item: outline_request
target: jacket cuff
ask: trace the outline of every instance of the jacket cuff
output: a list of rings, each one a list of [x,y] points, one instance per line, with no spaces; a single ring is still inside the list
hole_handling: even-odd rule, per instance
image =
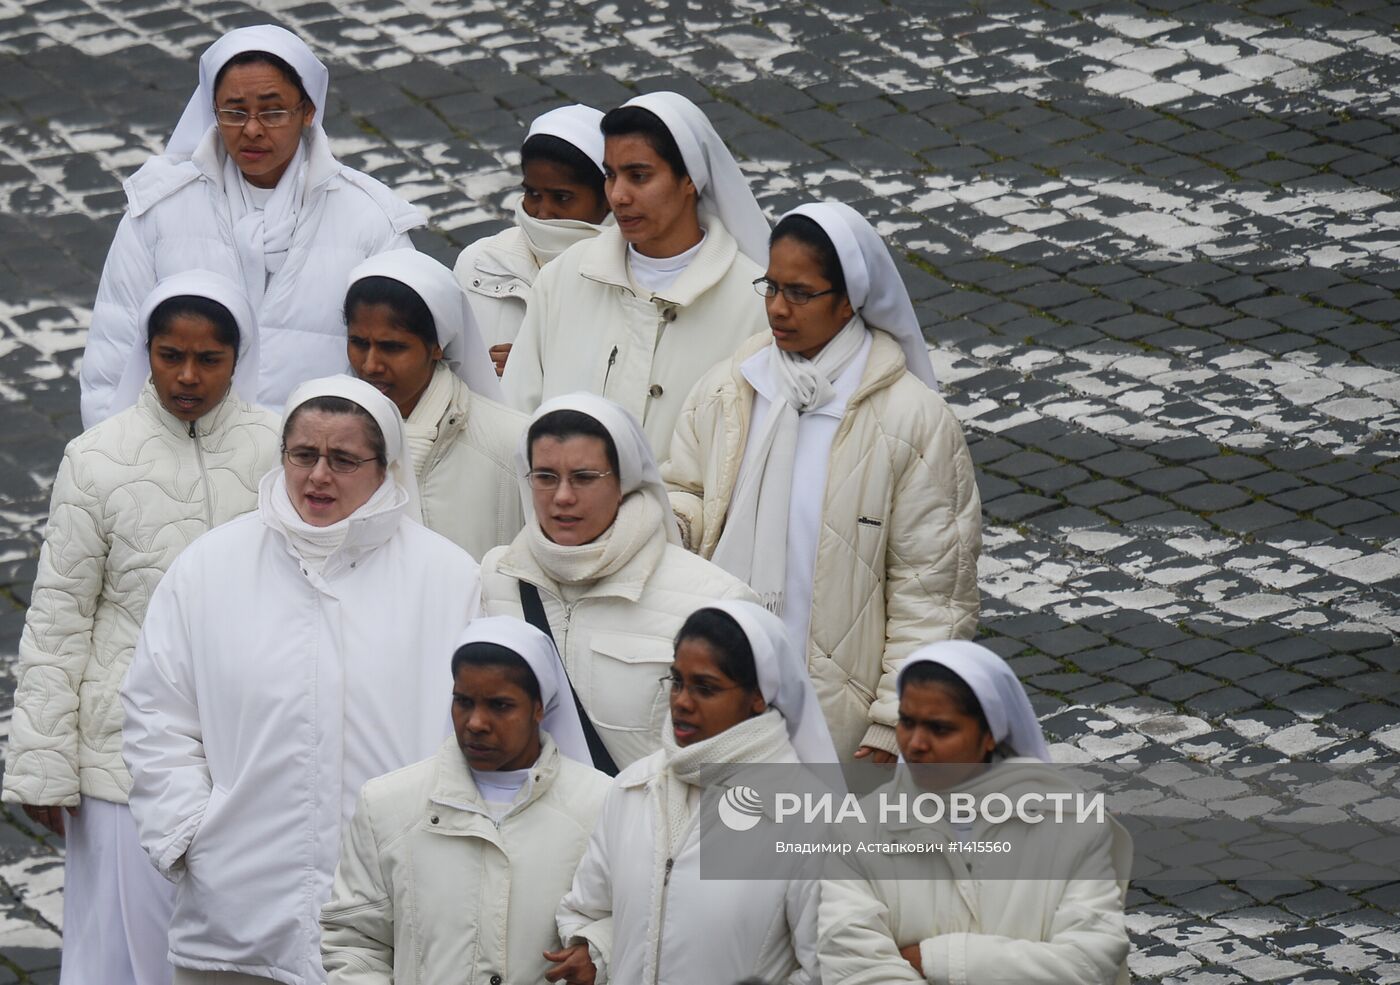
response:
[[[871,723],[859,745],[873,747],[893,754],[897,756],[899,751],[894,727],[878,723]]]
[[[966,966],[965,937],[961,934],[946,934],[924,939],[920,945],[920,956],[924,976],[929,985],[966,985]]]

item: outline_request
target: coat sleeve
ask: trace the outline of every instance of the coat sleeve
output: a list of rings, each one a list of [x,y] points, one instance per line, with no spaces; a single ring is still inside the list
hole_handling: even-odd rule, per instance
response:
[[[892,934],[888,908],[877,896],[871,883],[863,878],[822,881],[818,913],[818,954],[823,982],[839,982],[843,985],[894,985],[898,983],[923,983],[923,979],[902,956]]]
[[[938,640],[971,638],[976,630],[980,604],[976,566],[981,546],[981,507],[971,458],[958,420],[938,396],[930,394],[932,421],[920,446],[905,449],[906,464],[896,477],[886,552],[886,636],[881,675],[869,714],[872,724],[861,743],[897,753],[893,727],[897,718],[896,676],[900,664],[918,647]],[[886,440],[902,441],[897,435]]]
[[[613,932],[613,897],[606,831],[611,827],[609,822],[614,798],[610,791],[575,874],[571,889],[562,899],[556,911],[556,918],[560,939],[566,947],[586,942],[597,972],[596,985],[605,985],[612,952]]]
[[[80,371],[81,413],[84,429],[90,428],[112,414],[111,401],[133,348],[143,343],[137,322],[141,304],[156,284],[154,259],[140,232],[140,220],[128,214],[121,220],[106,260],[97,293]]]
[[[354,816],[344,836],[341,856],[330,897],[321,910],[323,964],[328,977],[327,985],[392,985],[394,977],[394,911],[392,894],[380,863],[381,849],[369,803],[362,789]]]
[[[787,920],[798,965],[788,977],[788,985],[821,985],[822,979],[818,956],[818,928],[820,892],[820,883],[815,880],[794,880],[789,882],[786,898]]]
[[[557,278],[557,264],[551,263],[542,269],[531,290],[531,297],[524,320],[514,341],[501,381],[504,403],[525,414],[532,414],[543,400],[544,373],[543,362],[546,335],[553,309],[554,282]]]
[[[1014,981],[1023,985],[1054,985],[1068,981],[1090,985],[1113,985],[1129,949],[1118,884],[1111,879],[1093,880],[1079,879],[1066,882],[1066,890],[1054,915],[1047,941],[1036,941],[989,934],[959,933],[937,935],[921,942],[920,949],[925,978],[930,985],[974,985],[979,982]]]
[[[4,773],[4,800],[28,804],[76,806],[79,802],[79,688],[93,651],[92,633],[97,606],[102,593],[108,548],[99,499],[82,465],[81,454],[70,447],[65,453],[54,484],[48,523],[20,645],[9,752]]]
[[[173,881],[177,879],[179,866],[204,817],[212,790],[195,690],[192,643],[177,588],[181,563],[189,554],[178,559],[154,592],[121,695],[124,709],[123,756],[132,777],[130,805],[142,846],[159,871]]]
[[[660,466],[661,476],[666,485],[672,509],[678,521],[684,546],[697,554],[701,549],[704,537],[704,508],[705,442],[702,435],[701,408],[708,385],[709,374],[705,374],[691,390],[682,409],[672,438],[668,460]]]

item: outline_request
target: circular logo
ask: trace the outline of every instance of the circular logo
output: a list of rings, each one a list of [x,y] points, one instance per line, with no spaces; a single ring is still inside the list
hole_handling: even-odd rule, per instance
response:
[[[739,786],[728,789],[718,803],[718,813],[725,826],[736,832],[748,831],[758,824],[762,816],[762,799],[756,791],[747,786]]]

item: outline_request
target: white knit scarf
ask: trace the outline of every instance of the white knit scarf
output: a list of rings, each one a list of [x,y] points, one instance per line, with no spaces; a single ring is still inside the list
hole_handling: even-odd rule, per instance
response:
[[[859,354],[867,332],[863,320],[856,314],[812,360],[769,345],[769,364],[780,395],[771,404],[761,433],[749,435],[749,442],[758,442],[756,456],[747,458],[712,561],[750,585],[766,608],[781,616],[786,579],[788,522],[800,414],[821,406],[835,397],[834,382]]]
[[[658,970],[656,966],[667,861],[675,858],[685,840],[692,819],[689,799],[691,787],[703,788],[724,783],[737,769],[750,764],[791,761],[797,759],[789,740],[785,720],[776,709],[770,708],[761,714],[737,724],[717,735],[681,747],[676,743],[669,714],[662,731],[665,766],[652,783],[654,836],[653,878],[643,982],[655,982]]]
[[[421,482],[425,465],[438,435],[439,425],[448,408],[452,398],[454,374],[439,360],[434,366],[428,385],[409,416],[405,421],[405,431],[415,475]]]
[[[641,491],[636,491],[624,497],[613,524],[597,539],[587,544],[571,546],[557,544],[546,537],[537,520],[526,525],[529,548],[537,563],[549,576],[562,585],[574,585],[596,581],[617,572],[648,544],[655,540],[664,518],[659,503]]]
[[[231,156],[225,154],[222,171],[224,196],[228,204],[245,286],[254,309],[258,310],[261,306],[268,279],[282,268],[286,260],[305,195],[307,164],[306,143],[303,139],[263,210],[257,208],[248,184]]]
[[[388,475],[368,500],[348,517],[328,526],[316,526],[308,523],[297,513],[287,490],[284,471],[278,469],[268,473],[262,481],[260,491],[260,507],[263,520],[270,527],[281,531],[295,554],[312,570],[319,573],[330,556],[343,545],[353,521],[393,510],[401,510],[408,504],[408,495]]]
[[[516,205],[515,220],[524,235],[529,249],[535,259],[537,266],[541,267],[556,258],[572,245],[598,235],[602,227],[579,220],[558,219],[554,220],[542,220],[532,217],[524,210],[523,201]]]

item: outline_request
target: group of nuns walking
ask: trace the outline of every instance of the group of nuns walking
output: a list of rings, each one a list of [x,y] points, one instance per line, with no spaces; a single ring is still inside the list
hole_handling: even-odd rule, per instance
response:
[[[84,432],[64,450],[24,630],[3,798],[66,839],[63,985],[410,983],[725,985],[735,982],[1110,982],[1125,969],[1123,838],[1041,845],[1082,859],[1082,877],[982,885],[962,868],[925,881],[701,878],[699,796],[748,764],[983,763],[977,784],[995,788],[1003,763],[1050,761],[1026,694],[1005,661],[975,643],[980,505],[962,430],[941,397],[911,300],[876,229],[845,203],[806,203],[769,226],[736,162],[702,111],[678,93],[650,92],[608,112],[568,105],[535,118],[520,149],[522,197],[511,229],[467,246],[453,271],[414,249],[406,234],[425,219],[383,184],[336,161],[323,128],[330,74],[305,43],[279,26],[234,29],[203,52],[197,86],[166,147],[124,183],[128,204],[102,274],[81,373]]]

